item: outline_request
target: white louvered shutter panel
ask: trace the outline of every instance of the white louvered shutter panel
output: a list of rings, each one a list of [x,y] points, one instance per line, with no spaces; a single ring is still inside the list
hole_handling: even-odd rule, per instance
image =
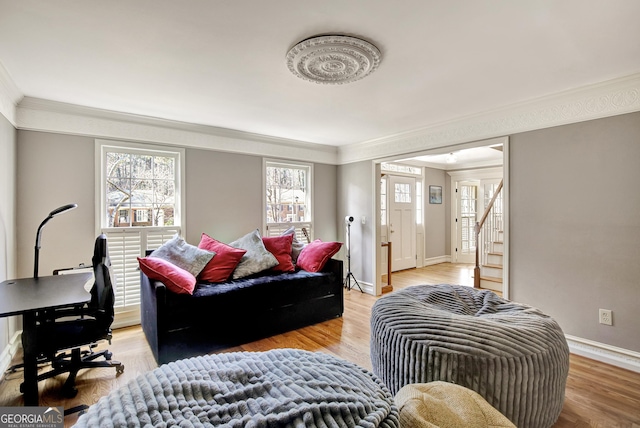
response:
[[[166,228],[159,230],[148,230],[146,240],[146,249],[150,250],[154,250],[158,248],[176,235],[180,233],[180,228]]]
[[[112,266],[112,270],[116,277],[115,304],[116,312],[121,309],[140,304],[140,272],[137,257],[144,257],[147,250],[152,250],[156,249],[173,237],[176,233],[180,234],[180,228],[164,228],[155,230],[141,229],[125,229],[104,231],[108,239],[108,245]]]
[[[140,304],[140,278],[137,257],[141,256],[142,251],[141,238],[141,232],[136,230],[118,230],[106,232],[108,243],[109,253],[112,265],[112,271],[116,277],[115,302],[114,307],[117,309]]]

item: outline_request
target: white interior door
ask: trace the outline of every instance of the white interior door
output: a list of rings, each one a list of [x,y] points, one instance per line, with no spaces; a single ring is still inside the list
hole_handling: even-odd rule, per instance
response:
[[[392,244],[392,271],[402,270],[416,267],[416,232],[415,209],[415,178],[390,175],[389,178],[389,190],[388,195],[389,223],[388,227],[389,239]]]
[[[458,263],[475,263],[476,242],[475,225],[478,220],[478,182],[457,182],[456,205],[456,236],[455,261]]]

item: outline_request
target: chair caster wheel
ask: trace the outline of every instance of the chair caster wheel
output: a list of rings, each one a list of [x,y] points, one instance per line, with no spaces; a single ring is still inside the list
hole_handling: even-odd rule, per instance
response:
[[[74,387],[63,387],[62,389],[62,393],[64,397],[69,398],[74,398],[78,393],[78,389]]]
[[[116,369],[116,374],[117,376],[121,375],[124,371],[124,365],[120,364],[122,365],[117,366]]]
[[[114,355],[109,351],[105,351],[103,355],[104,355],[104,358],[108,361],[112,359],[112,355]]]

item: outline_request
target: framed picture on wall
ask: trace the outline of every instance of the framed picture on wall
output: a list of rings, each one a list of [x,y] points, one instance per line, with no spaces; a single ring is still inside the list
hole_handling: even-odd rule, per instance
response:
[[[432,204],[442,204],[442,186],[429,185],[429,203]]]

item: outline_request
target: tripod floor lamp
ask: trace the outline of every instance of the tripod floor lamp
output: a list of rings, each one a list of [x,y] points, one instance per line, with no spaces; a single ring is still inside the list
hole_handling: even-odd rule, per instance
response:
[[[344,283],[344,287],[351,291],[352,286],[351,282],[352,280],[361,292],[364,292],[360,285],[351,271],[350,242],[350,233],[351,225],[354,219],[352,216],[345,216],[346,230],[346,238],[347,260],[347,274]]]

